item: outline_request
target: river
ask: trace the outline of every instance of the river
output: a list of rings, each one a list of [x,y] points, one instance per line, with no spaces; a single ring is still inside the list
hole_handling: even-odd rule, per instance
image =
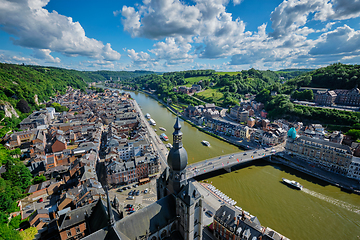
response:
[[[232,172],[212,177],[207,180],[224,193],[236,201],[238,206],[258,217],[261,224],[277,231],[287,237],[294,240],[313,239],[360,239],[360,196],[342,191],[337,187],[330,185],[325,182],[282,165],[271,164],[261,160],[255,164],[243,167]],[[208,158],[240,151],[237,147],[212,137],[198,130],[182,120],[183,143],[188,155],[188,163],[194,163]],[[156,122],[156,128],[159,136],[162,132],[158,127],[164,127],[170,143],[172,143],[172,132],[176,117],[162,105],[150,97],[140,92],[130,92],[131,96],[138,102],[144,114],[149,113]],[[281,183],[283,177],[300,182],[304,187],[303,191],[295,190]],[[201,144],[202,140],[210,141],[211,147],[206,147]]]

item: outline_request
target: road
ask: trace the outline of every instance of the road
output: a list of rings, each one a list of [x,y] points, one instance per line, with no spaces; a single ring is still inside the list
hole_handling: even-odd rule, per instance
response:
[[[132,102],[136,110],[139,114],[141,119],[141,121],[143,121],[148,130],[147,133],[149,134],[147,135],[150,139],[150,142],[153,143],[154,148],[156,148],[156,152],[159,154],[160,164],[161,162],[160,171],[161,172],[166,168],[167,164],[167,160],[168,150],[160,139],[158,135],[156,134],[154,130],[146,119],[141,110],[138,104],[134,99]]]

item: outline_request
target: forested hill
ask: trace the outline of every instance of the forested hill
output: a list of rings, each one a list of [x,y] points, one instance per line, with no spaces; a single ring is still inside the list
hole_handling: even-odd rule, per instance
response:
[[[310,72],[304,74],[287,81],[284,87],[287,90],[292,89],[297,89],[300,87],[316,87],[334,89],[353,89],[356,85],[360,86],[360,65],[347,65],[339,63],[335,63],[326,67],[320,68]]]
[[[95,80],[100,80],[105,81],[103,80],[108,80],[111,78],[113,79],[111,80],[116,80],[121,79],[119,80],[124,80],[140,76],[150,74],[155,74],[155,72],[151,71],[138,70],[132,71],[107,71],[101,70],[103,71],[91,71],[81,72],[85,74],[90,78]]]
[[[87,82],[92,82],[94,79],[79,71],[49,67],[33,66],[25,66],[10,64],[6,64],[0,63],[0,99],[9,102],[10,102],[14,107],[19,100],[24,99],[28,102],[30,106],[35,106],[34,97],[37,94],[39,103],[40,103],[57,93],[64,93],[68,85],[79,89],[85,89],[87,86]]]

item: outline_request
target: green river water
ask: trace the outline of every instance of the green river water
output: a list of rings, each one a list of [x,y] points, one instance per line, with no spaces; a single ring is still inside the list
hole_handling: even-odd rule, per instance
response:
[[[261,224],[271,228],[291,239],[360,239],[360,196],[342,191],[337,187],[282,165],[270,164],[266,161],[260,160],[254,164],[245,166],[232,172],[211,177],[207,180],[224,193],[236,201],[238,205],[251,214],[257,216]],[[241,151],[239,148],[203,133],[185,122],[181,121],[183,136],[183,143],[188,155],[188,163],[192,163],[220,155]],[[176,117],[163,106],[153,99],[142,93],[130,92],[131,96],[138,102],[144,114],[149,113],[156,122],[157,135],[163,132],[158,127],[164,127],[170,143],[172,143],[172,132]],[[303,191],[293,190],[280,182],[283,177],[300,182],[304,187]],[[202,139],[210,142],[211,147],[206,147],[201,144]]]

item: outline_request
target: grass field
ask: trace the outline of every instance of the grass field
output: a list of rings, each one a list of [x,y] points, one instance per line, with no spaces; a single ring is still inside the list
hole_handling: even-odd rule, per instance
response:
[[[241,74],[241,72],[215,72],[215,74],[222,75],[223,75],[227,74],[231,76],[239,74]]]
[[[186,83],[187,82],[186,86],[189,87],[190,87],[194,84],[198,83],[201,80],[205,80],[209,78],[209,76],[200,76],[196,77],[193,77],[185,78]]]
[[[218,102],[220,103],[224,100],[223,97],[223,93],[218,91],[220,89],[218,88],[214,88],[212,89],[208,89],[204,91],[197,93],[196,96],[202,97],[201,99],[207,102],[212,102],[210,101],[210,97],[214,102]]]

